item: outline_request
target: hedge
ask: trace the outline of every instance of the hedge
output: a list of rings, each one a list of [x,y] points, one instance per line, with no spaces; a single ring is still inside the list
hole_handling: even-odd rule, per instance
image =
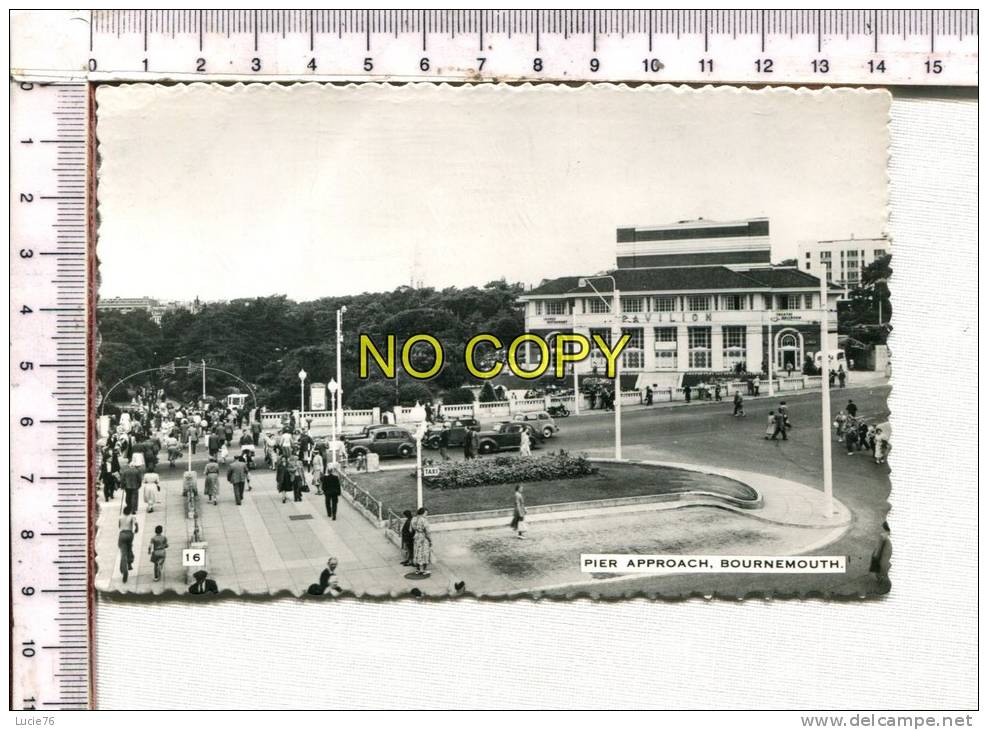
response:
[[[476,459],[459,462],[447,462],[435,465],[440,470],[438,475],[425,477],[424,482],[428,487],[442,489],[457,489],[516,482],[533,482],[567,478],[576,478],[596,474],[598,470],[585,455],[572,455],[564,450],[543,455],[526,457],[502,454],[490,458]]]

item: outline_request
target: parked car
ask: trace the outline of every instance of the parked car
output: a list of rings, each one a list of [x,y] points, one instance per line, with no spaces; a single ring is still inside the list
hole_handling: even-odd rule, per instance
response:
[[[377,428],[373,430],[366,436],[345,441],[348,456],[358,458],[372,452],[382,457],[394,457],[409,458],[416,453],[416,445],[412,434],[406,429],[390,426],[386,428]]]
[[[479,431],[482,429],[480,423],[476,418],[469,417],[454,419],[447,422],[449,427],[449,446],[461,446],[464,441],[464,436],[468,430]],[[438,450],[442,428],[443,427],[439,426],[430,429],[424,442],[427,447]]]
[[[480,431],[479,452],[483,454],[488,454],[500,451],[520,448],[522,432],[526,430],[529,432],[531,448],[534,449],[539,447],[543,440],[540,432],[529,423],[514,421],[500,424],[492,431]]]
[[[546,411],[535,412],[518,414],[514,416],[514,421],[523,421],[529,423],[541,434],[542,438],[547,439],[558,433],[559,429],[552,416]]]
[[[375,432],[382,429],[394,428],[394,426],[389,424],[373,424],[371,425],[365,425],[360,431],[349,433],[345,433],[341,434],[340,439],[344,441],[349,441],[368,438]]]

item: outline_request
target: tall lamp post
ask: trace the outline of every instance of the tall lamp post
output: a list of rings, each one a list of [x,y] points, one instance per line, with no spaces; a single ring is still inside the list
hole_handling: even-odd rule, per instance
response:
[[[829,333],[829,307],[827,299],[828,287],[826,277],[821,275],[820,280],[821,313],[820,332],[822,354],[821,359],[821,400],[824,492],[825,498],[824,508],[826,512],[825,518],[829,519],[833,514],[832,444],[830,435],[831,423],[831,415],[829,385],[830,360]]]
[[[574,397],[575,415],[580,416],[580,409],[581,393],[580,393],[577,367],[577,363],[572,363],[573,373]],[[576,300],[574,299],[571,304],[572,308],[572,333],[576,335]]]
[[[422,441],[426,434],[428,426],[425,416],[425,408],[417,402],[412,411],[413,420],[417,421],[418,425],[413,435],[416,445],[417,508],[423,507],[423,478],[422,455]]]
[[[577,281],[580,287],[589,286],[607,306],[607,301],[592,283],[592,279],[609,279],[612,285],[613,295],[613,300],[609,307],[612,313],[612,347],[621,339],[621,307],[620,292],[617,287],[615,278],[611,275],[598,275],[591,277],[582,277]],[[622,393],[620,375],[620,356],[615,363],[615,400],[614,404],[615,412],[615,459],[622,460],[621,417],[621,407]]]
[[[331,444],[332,462],[335,466],[337,459],[338,433],[336,426],[336,395],[339,388],[338,384],[335,379],[331,379],[327,387],[330,392],[330,406],[333,411],[333,417],[331,423]]]
[[[300,369],[298,376],[300,380],[300,422],[304,417],[305,395],[304,387],[305,389],[305,381],[308,374],[304,369]]]
[[[342,421],[341,416],[342,394],[341,359],[341,352],[343,340],[342,328],[343,314],[348,310],[345,305],[339,308],[336,313],[336,375],[337,395],[336,406],[334,414],[334,421],[335,431],[337,435],[342,434]]]

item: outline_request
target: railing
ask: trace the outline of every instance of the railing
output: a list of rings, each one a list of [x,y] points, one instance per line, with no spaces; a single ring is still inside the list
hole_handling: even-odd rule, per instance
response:
[[[387,515],[387,519],[385,525],[385,533],[387,537],[401,547],[402,528],[405,518],[388,508]]]
[[[380,526],[384,521],[384,504],[357,485],[345,474],[341,474],[341,488],[343,493],[364,517],[376,526]]]

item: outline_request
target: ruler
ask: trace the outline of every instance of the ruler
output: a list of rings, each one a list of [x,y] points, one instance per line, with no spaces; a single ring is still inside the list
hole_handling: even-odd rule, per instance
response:
[[[10,273],[10,423],[11,709],[77,709],[89,707],[91,692],[90,491],[88,487],[88,345],[88,174],[89,87],[84,84],[10,83]]]
[[[16,76],[72,76],[90,79],[181,80],[198,78],[234,80],[575,81],[848,85],[977,85],[978,10],[221,10],[183,10],[109,10],[13,15],[12,57]],[[58,36],[63,42],[47,50],[27,49],[16,42],[18,26],[45,25],[34,37]]]

